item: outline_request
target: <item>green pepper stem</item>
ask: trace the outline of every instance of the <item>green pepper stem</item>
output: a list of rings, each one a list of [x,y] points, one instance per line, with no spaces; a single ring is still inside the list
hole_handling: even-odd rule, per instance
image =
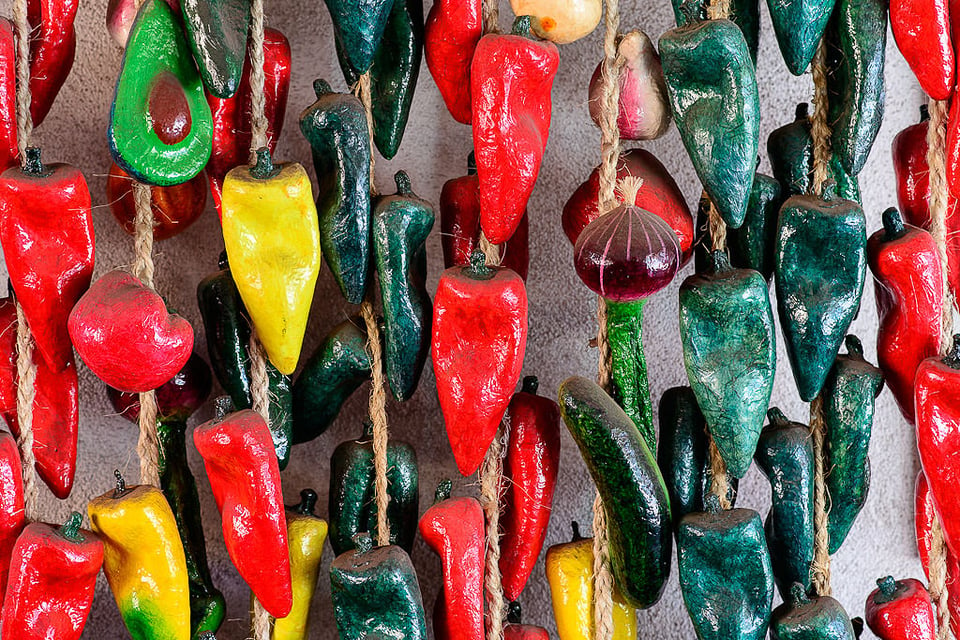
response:
[[[373,437],[373,425],[371,420],[368,418],[362,421],[362,429],[361,440],[368,441]]]
[[[889,242],[897,239],[904,235],[905,231],[904,222],[900,213],[895,207],[890,207],[883,212],[882,217],[882,221],[885,231],[885,240]]]
[[[25,150],[25,155],[22,169],[24,173],[36,177],[41,177],[50,173],[42,163],[41,154],[41,149],[38,147],[27,147]]]
[[[354,542],[355,548],[358,554],[364,554],[370,552],[373,547],[373,540],[369,533],[364,532],[353,535],[352,541]]]
[[[522,624],[522,609],[519,601],[513,601],[508,604],[507,622],[511,624]]]
[[[464,273],[471,278],[477,280],[489,280],[495,275],[496,270],[486,265],[486,254],[478,248],[471,253],[469,265],[464,269]]]
[[[771,425],[776,426],[782,426],[790,423],[790,420],[787,419],[785,415],[778,407],[775,406],[768,409],[767,414],[768,419]]]
[[[852,334],[845,335],[845,344],[848,354],[862,359],[864,352],[862,343],[856,335]]]
[[[715,515],[721,513],[722,509],[720,504],[719,497],[711,492],[703,496],[703,502],[706,512]]]
[[[269,149],[266,147],[262,147],[256,150],[256,164],[249,170],[251,175],[256,178],[262,180],[266,180],[274,177],[280,173],[281,168],[273,163]]]
[[[468,155],[467,160],[467,175],[472,176],[477,174],[477,170],[475,152],[471,151]]]
[[[789,594],[791,598],[789,598],[791,606],[797,607],[811,603],[803,584],[796,582],[791,585]]]
[[[572,534],[571,538],[571,542],[576,542],[584,539],[584,537],[581,533],[579,523],[576,521],[571,521],[571,530]]]
[[[809,118],[809,104],[805,102],[801,102],[803,103],[798,103],[795,109],[795,121],[806,120]]]
[[[531,29],[532,27],[532,17],[529,15],[524,15],[520,16],[517,16],[512,26],[511,35],[528,37],[532,39]]]
[[[116,480],[115,490],[113,497],[117,498],[121,496],[128,491],[127,489],[125,481],[119,469],[115,469],[114,473]]]
[[[731,270],[731,267],[728,254],[722,250],[716,250],[711,252],[711,265],[713,273],[722,273]]]
[[[58,532],[63,538],[73,542],[83,542],[84,538],[80,533],[83,517],[78,511],[72,511],[63,525],[60,526]]]
[[[822,194],[820,199],[825,202],[831,202],[837,198],[837,183],[832,179],[828,179],[823,183],[822,190]]]
[[[220,422],[230,413],[234,412],[234,406],[232,400],[229,396],[224,395],[216,398],[214,402],[214,422]]]
[[[960,334],[955,334],[953,337],[953,345],[947,354],[942,358],[942,362],[951,368],[956,369],[960,369]]]
[[[411,181],[408,175],[405,171],[401,170],[396,172],[394,177],[397,188],[397,195],[408,196],[412,194],[412,188]]]
[[[311,516],[315,515],[315,508],[318,498],[317,494],[313,489],[308,488],[301,490],[300,495],[301,499],[295,510],[298,514]]]
[[[532,376],[525,376],[523,379],[521,391],[533,395],[537,395],[538,390],[539,386],[539,382],[537,376],[530,375]]]
[[[316,79],[313,83],[313,87],[316,97],[320,98],[326,95],[333,93],[332,87],[327,80],[323,79]]]
[[[877,580],[877,583],[880,593],[888,597],[892,596],[895,593],[897,586],[896,580],[891,576],[886,576]]]
[[[452,481],[448,479],[443,479],[438,484],[435,493],[434,505],[450,498],[452,491]]]
[[[204,631],[198,638],[198,640],[216,640],[216,638],[213,632],[209,631]]]

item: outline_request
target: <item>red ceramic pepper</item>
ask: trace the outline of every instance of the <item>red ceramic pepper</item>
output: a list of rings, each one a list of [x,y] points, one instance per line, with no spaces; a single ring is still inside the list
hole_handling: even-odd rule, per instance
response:
[[[484,266],[484,254],[476,250],[471,257],[471,265],[448,268],[441,276],[434,302],[432,353],[437,390],[449,440],[458,468],[463,475],[473,474],[480,465],[504,415],[521,373],[527,334],[527,299],[523,280],[510,269]]]
[[[97,575],[103,563],[104,551],[103,544],[97,535],[81,528],[82,516],[74,511],[60,528],[44,523],[32,523],[23,530],[14,547],[7,590],[3,601],[2,618],[2,637],[20,640],[77,640],[81,637],[94,596]]]
[[[509,608],[507,619],[508,624],[503,627],[503,636],[504,640],[549,640],[549,634],[544,628],[533,625],[522,624],[522,615],[520,603],[516,601],[510,601]]]
[[[559,63],[558,47],[551,42],[538,40],[530,35],[530,16],[521,16],[516,20],[512,34],[488,34],[480,40],[473,59],[470,76],[473,117],[473,141],[479,180],[481,223],[484,234],[491,243],[498,244],[505,242],[513,235],[523,216],[538,175],[549,132],[551,116],[551,91]]]
[[[480,229],[480,215],[479,188],[474,157],[472,152],[468,158],[468,175],[448,180],[442,188],[440,198],[441,238],[445,267],[468,264],[473,251],[479,247]],[[509,268],[516,272],[526,281],[529,263],[528,230],[529,226],[528,215],[525,213],[516,231],[507,242],[499,247],[501,254],[501,266]]]
[[[13,436],[6,432],[0,432],[0,601],[5,593],[8,577],[8,573],[15,543],[26,523],[22,477],[22,470],[18,445]]]
[[[67,367],[72,358],[72,349],[67,327],[68,314],[90,284],[94,263],[94,233],[91,212],[91,200],[85,179],[80,171],[66,164],[43,165],[37,147],[27,150],[27,161],[24,166],[7,169],[0,177],[0,238],[11,282],[34,337],[37,350],[52,370],[59,371]]]
[[[918,551],[923,569],[929,581],[929,559],[932,540],[932,526],[935,510],[925,475],[922,470],[918,475],[915,487],[915,528]],[[951,628],[955,637],[960,631],[960,564],[948,549],[946,558],[947,568],[948,604],[951,614]]]
[[[935,241],[929,233],[919,228],[904,224],[898,210],[891,208],[882,213],[884,228],[874,233],[868,240],[868,259],[875,281],[876,302],[880,324],[878,331],[877,346],[879,365],[903,415],[912,423],[914,415],[914,381],[917,368],[923,360],[939,353],[943,303],[942,269]]]
[[[90,287],[71,312],[68,324],[70,335],[79,355],[96,376],[109,385],[121,391],[139,393],[157,388],[175,375],[189,359],[193,346],[193,329],[185,319],[174,313],[169,313],[163,300],[157,293],[126,272],[114,270],[106,274]]]
[[[5,415],[12,411],[16,411],[17,400],[16,396],[17,378],[17,323],[16,304],[11,290],[9,297],[0,299],[0,414]]]
[[[437,640],[484,640],[484,599],[485,523],[483,509],[477,500],[469,497],[450,498],[450,481],[442,481],[437,490],[435,504],[424,513],[419,522],[419,531],[425,542],[440,555],[442,565],[443,587],[434,610],[434,635]]]
[[[676,182],[661,162],[652,153],[636,147],[621,154],[617,169],[617,182],[630,176],[640,178],[642,182],[633,204],[660,217],[672,228],[678,239],[681,253],[681,264],[685,264],[692,254],[695,236],[694,221],[689,208]],[[599,167],[595,167],[585,182],[581,184],[568,200],[563,209],[562,220],[563,229],[571,244],[575,244],[582,230],[599,215]]]
[[[502,499],[500,565],[504,595],[510,601],[517,600],[524,588],[542,549],[549,522],[559,463],[560,449],[560,414],[558,404],[550,398],[537,395],[538,383],[536,376],[524,377],[522,390],[514,395],[507,411],[509,430],[509,442],[504,463],[504,486],[501,491]]]
[[[871,592],[866,600],[865,615],[867,625],[880,640],[935,640],[935,620],[929,593],[920,581],[914,579],[896,580],[890,576],[877,580],[878,588]]]
[[[435,0],[426,18],[424,41],[424,53],[428,67],[449,111],[455,120],[464,124],[471,124],[471,65],[476,47],[483,34],[482,13],[482,0]]]
[[[153,237],[156,242],[175,236],[185,230],[197,220],[205,209],[207,189],[207,181],[205,172],[201,171],[197,176],[183,183],[169,186],[150,185],[152,210],[154,219]],[[124,230],[132,236],[135,232],[136,211],[133,193],[133,179],[115,163],[111,163],[106,189],[107,197],[111,211]]]
[[[76,39],[74,23],[78,8],[79,0],[27,0],[28,20],[32,28],[30,40],[30,82],[31,100],[30,109],[34,126],[38,126],[43,121],[72,68],[76,49]]]
[[[19,152],[18,147],[16,112],[16,77],[15,60],[16,44],[14,27],[10,20],[0,17],[0,172],[16,164]]]
[[[214,204],[219,216],[221,212],[221,191],[224,178],[229,170],[237,166],[248,164],[250,160],[251,132],[251,101],[250,64],[249,57],[246,61],[239,89],[230,99],[217,98],[208,92],[207,97],[213,120],[213,138],[211,155],[206,169]],[[279,30],[267,28],[264,33],[265,116],[267,120],[267,146],[272,154],[281,133],[288,97],[291,73],[291,49],[287,39]]]
[[[274,617],[286,617],[292,608],[292,589],[286,525],[279,468],[270,431],[262,417],[252,410],[242,410],[200,425],[194,430],[194,443],[203,459],[214,497],[221,515],[224,541],[229,556],[243,578],[266,610]]]
[[[951,32],[949,0],[890,0],[890,24],[897,46],[916,76],[922,88],[932,99],[945,100],[951,96],[955,82],[956,68]]]

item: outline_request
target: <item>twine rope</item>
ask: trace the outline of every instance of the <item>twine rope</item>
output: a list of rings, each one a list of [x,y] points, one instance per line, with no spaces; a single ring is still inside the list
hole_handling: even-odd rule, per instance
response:
[[[949,592],[947,586],[947,549],[941,523],[934,509],[931,525],[931,542],[929,558],[929,593],[937,608],[937,640],[948,640],[951,635],[950,623]]]
[[[810,405],[810,425],[814,457],[814,555],[811,567],[811,577],[814,589],[818,595],[827,596],[832,595],[831,578],[831,559],[829,553],[829,531],[828,527],[829,495],[825,480],[826,468],[824,450],[825,428],[822,396],[818,395]]]
[[[375,484],[375,500],[377,508],[377,546],[384,546],[390,543],[390,526],[387,514],[389,500],[387,472],[388,468],[387,453],[389,435],[386,408],[386,387],[383,369],[383,358],[380,331],[371,300],[369,298],[361,304],[361,315],[364,321],[368,337],[367,346],[371,362],[371,387],[368,410],[373,429],[373,441]]]
[[[252,610],[251,614],[252,622],[252,630],[253,640],[270,640],[272,633],[272,619],[270,615],[264,608],[258,599],[254,596],[252,599]]]
[[[829,178],[829,166],[832,154],[831,143],[831,132],[828,119],[829,100],[827,90],[826,43],[821,39],[812,64],[812,75],[814,84],[813,107],[813,113],[811,117],[811,135],[813,147],[813,174],[812,185],[813,193],[817,195],[822,194],[824,182]]]
[[[601,497],[597,494],[593,506],[593,563],[594,597],[593,609],[594,619],[594,640],[609,640],[613,638],[613,579],[610,567],[608,532],[605,511]]]
[[[732,508],[732,504],[729,498],[729,489],[730,485],[726,465],[713,438],[709,436],[709,458],[711,477],[710,493],[717,497],[720,508],[726,510]]]
[[[485,456],[481,472],[481,502],[486,518],[486,548],[484,586],[488,602],[487,629],[486,640],[502,640],[504,621],[506,614],[506,605],[502,587],[502,578],[499,565],[500,559],[500,537],[499,526],[501,489],[503,485],[502,479],[504,443],[507,437],[506,417],[500,426]]]
[[[27,0],[14,0],[12,8],[17,37],[16,64],[16,109],[18,144],[21,161],[25,160],[26,156],[25,151],[29,144],[33,129],[33,123],[30,108],[32,98],[29,80],[30,76],[29,62],[30,58],[30,47],[29,38],[31,30],[28,18]]]
[[[482,21],[484,34],[491,33],[499,33],[499,0],[483,0],[482,7]]]
[[[20,431],[18,443],[22,461],[22,473],[24,489],[25,512],[28,520],[33,521],[38,517],[38,498],[39,494],[36,471],[36,461],[33,449],[34,439],[32,424],[35,393],[35,380],[37,369],[32,357],[34,346],[33,338],[20,304],[16,304],[17,323],[17,372],[18,376],[17,395],[17,419]]]

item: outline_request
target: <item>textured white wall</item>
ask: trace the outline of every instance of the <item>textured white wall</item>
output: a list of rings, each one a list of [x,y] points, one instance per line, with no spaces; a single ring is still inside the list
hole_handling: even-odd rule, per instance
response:
[[[573,273],[571,248],[558,222],[564,201],[599,159],[599,133],[588,118],[586,84],[601,55],[601,30],[581,41],[561,47],[561,65],[553,93],[553,126],[539,183],[531,201],[530,329],[524,373],[540,375],[542,393],[551,394],[569,374],[594,375],[596,355],[586,344],[594,331],[594,298]],[[43,146],[45,160],[72,162],[86,173],[94,199],[97,240],[97,275],[132,262],[132,240],[119,229],[108,210],[104,184],[110,160],[105,137],[108,110],[121,54],[103,28],[106,0],[85,0],[79,9],[77,63],[47,121],[36,131],[35,142]],[[912,430],[899,414],[888,391],[880,396],[871,449],[873,485],[868,503],[833,565],[834,593],[852,615],[862,615],[863,601],[878,577],[891,573],[897,577],[922,577],[912,535],[912,490],[918,466]],[[436,203],[443,181],[460,174],[471,146],[470,129],[451,120],[424,65],[404,144],[394,161],[377,160],[378,185],[392,193],[392,173],[406,169],[418,194]],[[71,509],[85,511],[87,500],[111,488],[114,467],[136,478],[136,427],[112,413],[102,384],[81,366],[81,442],[76,483],[72,496],[61,503],[46,493],[41,510],[46,520],[60,522]],[[309,147],[298,130],[298,112],[313,102],[312,81],[320,76],[345,89],[335,58],[329,18],[322,2],[267,1],[268,24],[285,32],[293,46],[294,66],[288,114],[276,157],[310,165]],[[453,476],[457,495],[477,495],[478,479],[458,476],[444,434],[430,366],[418,393],[408,404],[389,403],[392,435],[415,443],[421,463],[421,503],[429,505],[437,480]],[[880,227],[880,211],[896,202],[889,150],[893,135],[915,120],[922,94],[892,42],[888,39],[886,118],[873,153],[861,176],[869,231]],[[157,245],[157,287],[173,306],[200,328],[195,299],[196,284],[215,268],[223,240],[212,208],[188,232]],[[287,502],[294,502],[300,488],[313,487],[321,494],[320,513],[326,513],[329,455],[337,443],[356,436],[366,405],[366,387],[350,399],[336,424],[317,441],[296,447],[282,481]],[[677,326],[677,282],[649,302],[644,334],[654,399],[670,386],[685,384]],[[782,63],[764,7],[758,72],[762,96],[762,136],[792,119],[795,103],[811,97],[811,77],[792,77]],[[190,463],[198,477],[213,576],[229,601],[228,619],[217,637],[232,640],[246,637],[248,591],[225,555],[219,521],[199,456],[191,448]],[[574,444],[564,433],[560,480],[547,545],[567,541],[571,519],[589,525],[594,490]],[[674,577],[658,606],[639,614],[641,638],[686,639],[694,636]],[[308,331],[307,354],[330,327],[356,311],[340,299],[329,273],[323,270]],[[674,24],[669,0],[623,0],[623,29],[642,28],[655,40]],[[649,147],[675,175],[692,207],[701,191],[675,129]],[[127,638],[103,576],[84,638]],[[543,567],[538,566],[522,598],[526,620],[554,629]],[[781,340],[774,401],[791,418],[804,421],[807,409],[797,396]],[[439,589],[439,560],[419,539],[412,553],[428,608]],[[335,638],[328,582],[323,574],[315,601],[312,638]],[[865,342],[868,358],[874,362],[876,323],[872,283],[867,284],[861,313],[852,328]],[[754,468],[743,481],[740,505],[766,513],[770,496],[766,481]],[[431,291],[443,266],[437,227],[428,243]],[[202,331],[197,334],[197,350],[206,357]],[[1,13],[10,14],[10,0],[4,1]],[[503,26],[511,17],[504,1]],[[197,417],[210,419],[209,405]],[[760,170],[770,172],[765,157]]]

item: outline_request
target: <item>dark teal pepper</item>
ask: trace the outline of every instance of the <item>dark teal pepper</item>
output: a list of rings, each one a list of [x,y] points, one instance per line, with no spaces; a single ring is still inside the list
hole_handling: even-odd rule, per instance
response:
[[[784,60],[789,71],[796,76],[805,72],[813,59],[834,8],[835,0],[768,0],[768,5],[776,37]]]
[[[855,520],[866,501],[870,479],[868,452],[876,398],[884,386],[882,371],[864,359],[862,343],[854,336],[849,334],[846,338],[847,354],[838,356],[828,376],[822,392],[825,431],[824,448],[827,490],[830,497],[830,509],[828,515],[829,553],[833,554],[840,548]]]
[[[371,67],[385,30],[395,0],[324,0],[332,18],[336,46],[343,51],[344,58],[355,75],[363,74]]]
[[[181,0],[180,7],[183,15],[186,35],[205,87],[212,94],[220,98],[230,98],[235,94],[240,85],[246,53],[251,12],[251,0]]]
[[[771,617],[770,632],[770,640],[856,640],[857,636],[848,615],[838,601],[828,596],[809,598],[803,585],[796,584],[791,587],[786,601],[774,610]]]
[[[747,43],[753,63],[756,64],[759,43],[760,19],[759,0],[731,0],[730,5],[730,18],[741,30]],[[672,0],[676,22],[678,26],[683,26],[692,22],[699,22],[708,19],[707,8],[712,3],[707,0]]]
[[[359,304],[364,298],[371,264],[370,217],[370,165],[371,153],[369,132],[364,107],[356,97],[350,94],[335,93],[326,81],[318,80],[313,84],[318,99],[300,115],[300,127],[311,146],[318,187],[317,207],[323,256],[344,296],[351,304]]]
[[[401,171],[395,175],[397,194],[377,198],[373,211],[373,240],[384,321],[385,362],[386,376],[394,397],[401,402],[409,399],[416,390],[430,347],[432,304],[426,286],[426,260],[425,243],[433,226],[435,216],[431,205],[414,194],[407,174]]]
[[[644,300],[628,302],[606,301],[606,322],[607,336],[611,351],[611,375],[610,394],[634,422],[650,450],[655,453],[657,445],[645,358],[642,341],[642,329]]]

